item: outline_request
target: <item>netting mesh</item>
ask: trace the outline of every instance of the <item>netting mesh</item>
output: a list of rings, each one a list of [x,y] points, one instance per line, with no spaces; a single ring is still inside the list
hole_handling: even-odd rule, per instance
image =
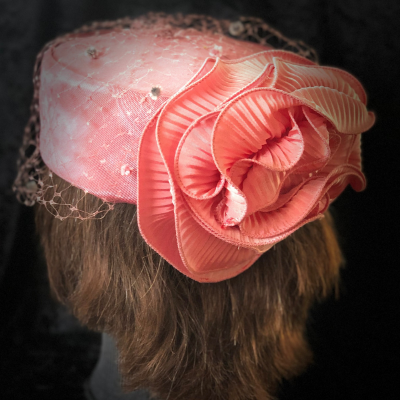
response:
[[[30,207],[37,202],[44,205],[54,216],[60,219],[71,217],[80,219],[95,218],[102,218],[109,210],[113,209],[113,202],[107,201],[101,201],[91,208],[85,200],[87,190],[82,191],[77,184],[76,195],[71,203],[64,200],[63,194],[71,185],[67,183],[57,184],[53,173],[43,161],[40,151],[40,131],[41,127],[39,101],[41,69],[45,52],[51,48],[55,48],[79,35],[99,35],[108,32],[119,32],[123,30],[135,35],[135,30],[159,26],[162,31],[162,35],[175,34],[178,27],[183,30],[193,28],[203,33],[218,34],[237,39],[253,42],[266,46],[288,50],[317,62],[316,52],[302,42],[288,39],[260,19],[256,18],[241,17],[238,21],[218,20],[211,17],[199,15],[169,15],[162,13],[150,13],[145,16],[135,19],[126,18],[115,21],[93,22],[69,34],[59,37],[45,45],[37,57],[33,75],[34,94],[31,106],[31,114],[24,133],[18,164],[18,174],[14,183],[13,188],[19,201]],[[164,90],[163,86],[152,85],[148,93],[143,97],[144,101],[150,100],[146,109],[146,114],[141,115],[139,123],[142,130],[147,119],[168,97],[159,96]],[[86,50],[87,56],[95,59],[100,56],[98,48],[89,46]],[[121,166],[120,175],[130,175],[133,160]],[[209,56],[219,56],[220,47],[215,45],[209,49]],[[107,197],[98,192],[97,197],[102,198]],[[82,182],[81,189],[86,187]]]

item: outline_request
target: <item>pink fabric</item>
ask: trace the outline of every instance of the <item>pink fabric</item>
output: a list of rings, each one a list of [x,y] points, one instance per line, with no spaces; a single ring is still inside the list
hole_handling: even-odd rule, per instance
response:
[[[238,58],[264,50],[265,46],[235,40],[220,34],[203,34],[194,29],[181,30],[156,26],[148,28],[107,31],[99,35],[87,34],[72,36],[69,40],[51,48],[45,53],[42,64],[40,95],[40,115],[41,119],[40,148],[42,158],[52,171],[74,185],[110,202],[137,203],[137,151],[140,138],[146,124],[160,107],[173,95],[193,78],[201,68],[204,74],[214,63],[216,49],[223,59]],[[151,88],[160,88],[158,97],[151,93]]]
[[[157,37],[150,30],[133,39],[130,32],[111,32],[96,38],[78,37],[56,48],[44,58],[40,103],[42,120],[41,149],[43,159],[49,168],[74,185],[109,201],[137,203],[139,228],[146,242],[182,273],[200,282],[216,282],[234,277],[248,268],[266,251],[306,223],[322,217],[329,205],[349,183],[357,192],[365,188],[365,178],[361,169],[360,135],[374,124],[374,115],[366,110],[366,95],[360,83],[351,75],[338,69],[318,66],[309,60],[289,52],[277,50],[265,50],[261,46],[203,34],[191,30]],[[89,47],[98,49],[94,59]],[[222,58],[206,58],[210,55]]]

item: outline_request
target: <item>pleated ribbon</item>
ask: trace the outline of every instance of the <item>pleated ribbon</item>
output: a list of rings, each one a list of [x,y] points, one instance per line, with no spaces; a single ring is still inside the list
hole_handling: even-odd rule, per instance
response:
[[[138,159],[138,219],[140,231],[146,242],[179,271],[198,282],[216,282],[234,277],[248,268],[265,252],[306,223],[322,218],[328,207],[349,184],[357,191],[364,190],[366,182],[361,166],[360,134],[368,130],[374,123],[374,114],[366,109],[366,95],[360,83],[351,75],[339,69],[320,66],[293,53],[279,50],[268,50],[241,59],[228,61],[209,59],[187,85],[163,104],[144,129],[139,146]]]

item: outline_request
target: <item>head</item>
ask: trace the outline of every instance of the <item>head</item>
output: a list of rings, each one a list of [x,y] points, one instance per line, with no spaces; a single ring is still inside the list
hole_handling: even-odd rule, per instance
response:
[[[169,264],[145,243],[138,229],[136,206],[131,204],[118,204],[102,218],[82,220],[71,218],[58,220],[42,205],[36,206],[36,223],[46,257],[51,287],[58,300],[66,304],[82,323],[93,329],[106,332],[115,338],[120,355],[119,363],[126,390],[144,387],[162,399],[252,399],[271,399],[279,382],[301,373],[313,358],[306,339],[306,323],[310,306],[326,297],[337,289],[342,258],[331,215],[327,211],[324,218],[305,225],[261,256],[251,267],[236,277],[216,283],[201,283],[188,278]],[[53,181],[67,204],[77,196],[84,199],[83,209],[89,211],[100,208],[103,201],[72,186],[53,174]],[[54,204],[55,210],[61,206]]]

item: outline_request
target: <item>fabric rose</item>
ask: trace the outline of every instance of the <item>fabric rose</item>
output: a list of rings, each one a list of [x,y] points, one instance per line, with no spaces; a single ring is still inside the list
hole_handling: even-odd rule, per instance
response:
[[[151,246],[178,270],[197,281],[214,282],[234,277],[253,264],[261,254],[308,222],[321,218],[328,207],[349,184],[358,192],[365,188],[365,178],[361,170],[360,135],[374,124],[374,115],[366,110],[366,95],[361,85],[353,76],[339,69],[319,66],[309,60],[286,51],[270,50],[237,60],[229,61],[208,59],[190,82],[161,108],[147,126],[143,134],[139,150],[138,203],[138,220],[142,235]]]

